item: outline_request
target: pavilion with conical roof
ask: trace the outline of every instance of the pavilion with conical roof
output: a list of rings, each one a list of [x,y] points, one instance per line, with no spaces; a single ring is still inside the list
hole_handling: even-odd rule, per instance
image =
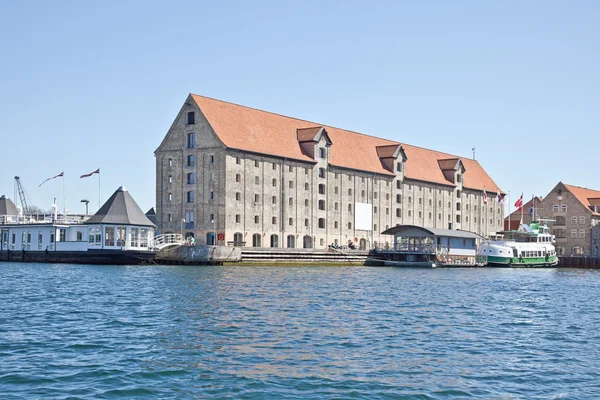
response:
[[[3,216],[17,216],[18,214],[18,210],[16,206],[7,196],[3,195],[1,196],[0,197],[0,217]]]
[[[89,248],[114,249],[132,249],[147,248],[154,236],[155,225],[147,217],[126,189],[121,185],[95,214],[83,223],[89,226]]]

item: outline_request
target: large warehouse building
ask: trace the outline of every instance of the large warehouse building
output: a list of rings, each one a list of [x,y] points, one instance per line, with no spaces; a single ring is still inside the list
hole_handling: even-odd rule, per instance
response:
[[[187,236],[194,236],[199,244],[213,244],[261,247],[316,248],[353,243],[362,249],[386,245],[393,238],[379,233],[394,225],[414,225],[426,227],[467,230],[486,236],[502,230],[504,209],[495,200],[500,189],[477,161],[316,123],[280,115],[197,95],[190,94],[156,152],[156,200],[159,229],[163,233],[183,233]]]

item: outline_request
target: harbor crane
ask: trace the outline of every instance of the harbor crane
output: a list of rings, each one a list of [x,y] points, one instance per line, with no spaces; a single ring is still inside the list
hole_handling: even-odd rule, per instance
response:
[[[24,215],[31,214],[33,210],[29,204],[31,202],[21,183],[19,175],[14,177],[15,181],[15,191],[19,193],[18,194],[23,212]],[[16,193],[15,195],[15,201],[16,199]]]

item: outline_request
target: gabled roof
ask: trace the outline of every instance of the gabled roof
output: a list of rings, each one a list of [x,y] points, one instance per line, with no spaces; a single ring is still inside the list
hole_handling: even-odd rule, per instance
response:
[[[146,217],[156,226],[158,226],[158,222],[157,218],[156,213],[153,207],[148,211],[145,213]]]
[[[450,158],[452,159],[448,159],[438,160],[438,164],[440,168],[442,171],[453,170],[457,170],[459,165],[460,159],[458,158]]]
[[[142,211],[138,205],[125,188],[121,186],[113,194],[93,216],[84,223],[87,224],[113,224],[134,225],[151,227],[155,226],[146,216]]]
[[[376,148],[377,154],[379,158],[393,158],[397,157],[400,152],[401,148],[401,145],[397,144],[391,144],[393,145],[377,146]]]
[[[590,189],[572,185],[563,184],[567,190],[568,189],[577,199],[584,206],[589,209],[589,206],[592,205],[592,200],[600,197],[600,191]],[[593,215],[597,215],[600,216],[600,212],[593,212],[592,210]]]
[[[516,231],[520,228],[521,223],[520,219],[511,219],[509,220],[507,216],[504,221],[504,231]]]
[[[15,205],[9,198],[4,195],[0,196],[0,216],[16,216],[18,215],[18,211],[16,206]]]
[[[320,125],[319,127],[299,128],[297,130],[297,139],[299,142],[312,141],[316,141],[318,133],[324,128]]]
[[[225,147],[309,162],[315,161],[307,155],[303,154],[298,142],[300,135],[299,130],[303,129],[302,140],[308,140],[316,129],[324,128],[333,144],[330,154],[330,165],[386,175],[392,175],[381,163],[377,150],[379,146],[402,146],[407,158],[405,173],[406,178],[454,186],[445,177],[438,164],[438,160],[460,157],[440,152],[363,134],[234,104],[202,96],[191,94],[190,96],[197,105]],[[500,189],[477,161],[461,157],[466,171],[462,185],[467,188],[496,192]]]

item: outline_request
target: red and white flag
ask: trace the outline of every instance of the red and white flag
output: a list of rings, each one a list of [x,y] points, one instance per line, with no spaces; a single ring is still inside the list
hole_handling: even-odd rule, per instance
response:
[[[486,206],[487,204],[487,194],[485,190],[483,192],[483,202]]]
[[[49,178],[43,181],[39,186],[40,187],[46,182],[53,179],[60,177],[63,177],[64,176],[64,172],[61,172],[61,173],[55,176]]]
[[[521,194],[520,198],[515,202],[514,206],[519,210],[523,207],[523,194]]]
[[[503,203],[503,198],[500,193],[499,191],[497,194],[496,201],[497,199],[497,204],[499,205]]]
[[[100,169],[98,167],[98,169],[90,173],[86,174],[80,176],[80,180],[82,178],[86,178],[92,176],[94,174],[98,174],[100,173]]]

